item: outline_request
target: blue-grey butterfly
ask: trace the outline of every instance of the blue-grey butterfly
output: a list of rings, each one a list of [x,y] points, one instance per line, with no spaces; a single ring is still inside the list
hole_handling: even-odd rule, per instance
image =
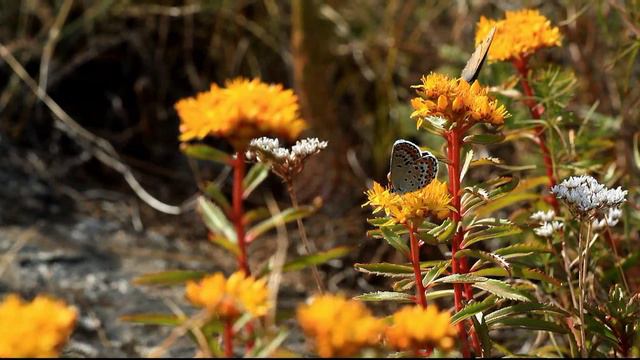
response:
[[[494,36],[497,28],[493,27],[483,41],[478,45],[463,69],[460,77],[469,83],[471,83],[476,80],[483,65],[485,61]]]
[[[437,176],[438,165],[436,157],[427,151],[421,151],[417,145],[409,141],[400,139],[396,141],[393,146],[391,155],[389,179],[392,192],[402,194],[418,190],[430,183]]]

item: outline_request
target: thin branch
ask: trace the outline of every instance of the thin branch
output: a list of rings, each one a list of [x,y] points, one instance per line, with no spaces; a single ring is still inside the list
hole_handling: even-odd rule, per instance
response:
[[[193,205],[192,203],[186,203],[179,206],[175,206],[164,203],[152,196],[143,188],[130,169],[126,164],[122,162],[118,154],[111,144],[106,140],[93,134],[84,128],[69,115],[47,94],[45,90],[40,88],[36,82],[19,62],[1,42],[0,45],[0,56],[11,68],[37,97],[41,101],[47,106],[54,115],[55,124],[59,129],[78,142],[78,144],[104,164],[118,172],[122,175],[127,183],[139,198],[153,208],[164,213],[176,215],[181,214]]]

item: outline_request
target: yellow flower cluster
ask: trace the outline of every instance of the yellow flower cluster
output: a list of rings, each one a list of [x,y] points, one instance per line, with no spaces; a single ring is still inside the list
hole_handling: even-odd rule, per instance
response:
[[[73,330],[77,315],[76,310],[61,301],[38,295],[32,302],[24,302],[19,296],[12,294],[7,296],[0,305],[0,357],[57,357],[60,349],[64,344]]]
[[[297,96],[290,90],[283,89],[282,85],[272,85],[266,84],[257,79],[250,80],[240,78],[226,82],[226,87],[222,88],[213,83],[208,92],[199,93],[194,97],[183,99],[174,104],[181,121],[180,130],[180,141],[186,141],[197,139],[202,139],[208,136],[217,136],[226,138],[236,147],[244,147],[250,139],[267,135],[281,137],[290,140],[297,138],[306,125],[300,114]]]
[[[518,11],[507,11],[503,20],[498,20],[488,19],[483,16],[477,24],[476,38],[475,39],[476,43],[480,43],[494,26],[496,28],[496,32],[488,54],[489,60],[506,61],[520,59],[530,55],[540,48],[556,46],[560,46],[561,42],[561,35],[558,27],[554,27],[546,17],[540,14],[538,10],[523,9]]]
[[[419,128],[426,118],[433,117],[443,118],[450,124],[471,124],[482,122],[498,125],[503,124],[508,114],[504,106],[488,95],[488,88],[481,86],[476,80],[472,85],[461,79],[454,79],[442,74],[432,73],[422,79],[422,84],[415,86],[419,97],[413,98],[411,102],[414,111],[410,116],[417,119]]]
[[[330,295],[325,295],[312,299],[310,304],[301,305],[297,311],[297,318],[299,323],[306,335],[314,339],[317,352],[321,357],[334,357],[339,356],[344,357],[356,355],[363,347],[373,346],[379,343],[385,326],[384,321],[371,315],[370,311],[361,302],[354,300],[349,300],[342,296]]]
[[[424,218],[429,214],[434,214],[438,219],[443,219],[448,216],[450,212],[449,205],[451,198],[446,184],[435,179],[426,186],[413,192],[402,194],[393,193],[388,189],[377,183],[374,183],[372,188],[367,191],[368,202],[364,205],[371,205],[374,209],[373,214],[383,210],[387,216],[390,217],[391,224],[400,223],[405,223],[409,220],[419,220]]]
[[[206,277],[197,282],[191,281],[187,283],[186,290],[186,296],[189,301],[196,306],[206,308],[213,314],[223,318],[233,318],[243,313],[248,313],[256,317],[262,316],[266,314],[269,307],[268,296],[268,292],[265,279],[255,280],[254,278],[245,276],[244,272],[240,271],[232,274],[227,280],[222,273],[216,273]]]
[[[414,350],[432,347],[436,347],[445,351],[450,350],[454,344],[455,329],[451,322],[451,318],[449,312],[439,312],[435,305],[431,305],[425,309],[420,306],[406,306],[393,314],[393,324],[386,329],[385,337],[389,346],[399,350]]]

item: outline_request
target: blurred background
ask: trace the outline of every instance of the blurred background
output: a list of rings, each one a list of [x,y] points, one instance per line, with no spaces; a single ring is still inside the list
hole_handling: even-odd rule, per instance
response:
[[[176,101],[240,75],[295,88],[310,127],[304,135],[329,141],[329,148],[308,164],[298,183],[301,202],[323,201],[323,209],[305,222],[318,249],[347,245],[354,248],[349,257],[321,266],[330,290],[356,293],[382,285],[381,280],[356,275],[352,263],[376,261],[392,256],[392,251],[366,236],[368,209],[362,207],[363,193],[373,180],[385,183],[391,144],[401,137],[435,149],[441,145],[426,132],[416,132],[409,102],[422,75],[435,71],[457,76],[474,48],[475,25],[481,16],[502,18],[505,10],[537,8],[562,30],[564,46],[541,51],[532,60],[533,64],[560,64],[574,71],[577,91],[566,107],[577,115],[593,111],[595,121],[610,121],[620,131],[615,155],[621,164],[631,162],[632,134],[638,130],[639,100],[640,1],[388,1],[376,0],[314,1],[242,0],[238,1],[84,0],[0,0],[0,252],[0,292],[53,293],[80,307],[81,321],[68,349],[80,355],[137,355],[159,342],[163,330],[149,331],[117,321],[123,313],[166,308],[183,297],[179,290],[138,288],[129,281],[142,273],[173,268],[231,271],[235,261],[206,241],[206,231],[194,209],[194,196],[203,180],[216,178],[223,184],[232,181],[224,168],[190,162],[179,150],[178,117],[173,107]],[[507,145],[486,150],[513,165],[536,165],[540,161],[534,147],[522,148]],[[313,285],[301,274],[287,274],[281,291],[284,305],[302,300]],[[481,83],[494,86],[510,82],[510,64],[487,64],[480,77]],[[249,207],[270,197],[283,200],[283,186],[273,177],[249,201]],[[269,258],[273,249],[268,240],[250,250],[257,267]],[[526,114],[527,109],[503,99],[512,114]],[[150,208],[148,195],[164,203]],[[213,140],[212,144],[228,151],[230,145]],[[292,245],[291,253],[303,252]]]

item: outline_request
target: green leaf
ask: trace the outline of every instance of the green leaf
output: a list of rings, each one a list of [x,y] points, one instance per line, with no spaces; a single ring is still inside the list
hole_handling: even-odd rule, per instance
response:
[[[464,248],[468,247],[473,244],[484,240],[493,239],[518,234],[522,232],[520,228],[514,225],[501,225],[497,226],[492,226],[488,228],[477,231],[469,232],[465,234],[461,247]]]
[[[329,250],[309,255],[304,255],[284,264],[283,267],[283,272],[296,271],[303,269],[312,265],[319,265],[331,260],[345,256],[352,251],[352,247],[340,246]],[[270,265],[266,265],[259,273],[259,278],[267,274],[271,271]]]
[[[447,297],[453,297],[454,295],[454,290],[452,289],[443,289],[445,290],[440,290],[430,291],[426,293],[426,299],[430,301],[438,298]]]
[[[397,234],[387,227],[381,227],[380,229],[385,240],[394,248],[402,253],[405,257],[410,257],[410,251],[408,246],[404,240]]]
[[[555,306],[548,304],[543,304],[535,302],[525,302],[505,307],[488,314],[485,314],[485,320],[488,326],[489,326],[507,317],[512,317],[517,314],[529,314],[533,313],[550,314],[555,314],[561,317],[569,316],[567,312]]]
[[[492,293],[499,297],[507,299],[527,302],[530,301],[529,297],[525,296],[522,292],[514,288],[505,282],[500,280],[492,279],[488,279],[487,281],[474,283],[472,286]]]
[[[561,282],[558,280],[536,269],[531,269],[513,265],[512,268],[512,275],[517,278],[523,278],[544,281],[555,286],[561,286]],[[508,272],[502,268],[496,267],[492,267],[474,271],[470,274],[477,276],[501,276],[505,277],[510,276]]]
[[[187,318],[177,316],[172,314],[152,313],[144,313],[142,314],[132,314],[121,316],[119,319],[122,321],[150,325],[173,326],[178,326],[182,324]]]
[[[133,280],[133,283],[137,285],[172,285],[181,284],[191,280],[199,280],[207,274],[201,271],[179,270],[170,270],[159,272],[146,274],[138,277]]]
[[[493,253],[472,249],[464,249],[457,252],[455,257],[458,259],[464,257],[473,257],[493,263],[506,270],[511,275],[511,265],[502,257]]]
[[[182,143],[181,148],[182,152],[188,156],[197,159],[216,162],[224,164],[230,164],[232,161],[232,157],[228,154],[222,151],[204,144],[188,144]]]
[[[506,317],[494,323],[491,329],[508,328],[517,328],[531,330],[547,331],[564,334],[568,332],[566,328],[562,326],[552,322],[541,319],[536,318],[516,317]]]
[[[639,141],[638,140],[640,136],[640,132],[636,132],[633,137],[633,156],[635,165],[637,169],[640,169],[640,150],[638,145]]]
[[[288,335],[288,331],[282,330],[274,338],[269,341],[263,346],[257,347],[253,350],[253,355],[250,357],[259,358],[267,358],[271,356],[282,344],[286,339]]]
[[[552,250],[545,245],[538,243],[526,243],[522,244],[516,244],[501,248],[494,251],[494,253],[501,256],[508,255],[524,253],[550,253]]]
[[[243,180],[243,189],[244,189],[242,197],[245,199],[250,195],[252,191],[264,181],[267,177],[269,173],[270,168],[268,165],[261,163],[257,163],[252,166]]]
[[[240,250],[238,244],[230,241],[222,235],[210,233],[208,239],[213,243],[229,251],[235,255],[235,256],[239,256],[240,252]]]
[[[486,165],[500,165],[504,162],[501,159],[493,157],[488,157],[486,158],[482,158],[471,161],[470,166],[470,167],[474,167]]]
[[[474,315],[471,319],[473,323],[474,328],[480,340],[482,349],[481,357],[486,358],[490,358],[492,350],[493,343],[489,335],[489,330],[484,320],[483,316],[482,321],[478,320]]]
[[[354,268],[358,271],[365,273],[383,276],[392,277],[404,277],[408,275],[411,276],[413,275],[413,269],[411,266],[395,264],[391,263],[375,263],[371,264],[355,263]]]
[[[439,225],[428,231],[428,233],[435,237],[436,237],[438,243],[444,243],[449,241],[454,234],[458,224],[454,221],[449,220],[451,219],[446,219],[443,223]]]
[[[450,261],[446,260],[448,261],[442,261],[438,264],[433,266],[427,273],[424,277],[423,279],[423,283],[426,288],[430,287],[439,276],[447,269],[450,264]]]
[[[497,134],[476,134],[467,136],[462,140],[466,143],[481,144],[495,144],[499,143],[503,141],[505,137],[501,132]]]
[[[452,326],[463,320],[489,309],[496,304],[497,300],[496,296],[491,295],[481,302],[476,302],[468,304],[462,309],[456,313],[452,316],[451,320]]]
[[[381,301],[387,301],[402,302],[409,303],[414,302],[414,296],[409,295],[404,293],[385,291],[380,291],[376,292],[367,293],[354,297],[354,299],[362,301],[372,301],[376,302]]]
[[[473,158],[474,153],[472,149],[471,149],[466,153],[464,162],[460,172],[460,183],[463,180],[470,165]]]
[[[225,213],[229,213],[231,208],[229,203],[227,199],[223,194],[221,190],[218,185],[214,182],[208,182],[208,183],[204,191],[207,196],[223,209]]]
[[[289,208],[257,224],[247,231],[246,238],[247,243],[251,242],[259,236],[277,226],[280,222],[287,223],[308,216],[314,212],[315,208],[312,206],[301,206],[296,208]]]
[[[217,234],[221,234],[233,243],[237,243],[237,238],[235,230],[224,213],[219,207],[209,200],[202,196],[201,195],[198,199],[199,210],[205,224],[210,231]]]

